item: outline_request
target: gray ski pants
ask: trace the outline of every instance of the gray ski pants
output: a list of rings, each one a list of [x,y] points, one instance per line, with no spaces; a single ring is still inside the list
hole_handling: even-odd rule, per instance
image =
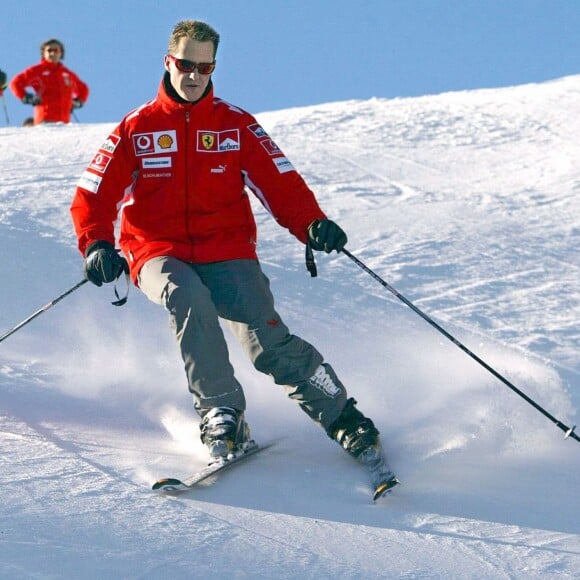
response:
[[[150,300],[165,307],[169,314],[171,328],[177,340],[185,366],[189,389],[194,397],[195,408],[201,415],[211,407],[226,406],[245,411],[246,403],[243,388],[234,376],[225,339],[218,318],[223,320],[237,338],[257,370],[271,376],[276,383],[284,386],[289,397],[295,400],[308,415],[326,429],[338,417],[346,403],[346,390],[334,374],[336,386],[330,390],[321,387],[316,380],[310,380],[323,362],[323,357],[311,344],[291,334],[275,309],[269,281],[256,260],[235,260],[203,264],[190,264],[169,256],[159,256],[148,261],[139,272],[139,286]]]

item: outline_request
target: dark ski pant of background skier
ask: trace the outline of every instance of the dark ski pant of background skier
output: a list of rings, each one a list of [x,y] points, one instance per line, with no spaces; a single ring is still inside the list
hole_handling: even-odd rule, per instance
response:
[[[328,364],[324,364],[336,381],[315,380],[323,360],[322,355],[309,343],[291,334],[275,309],[269,281],[256,260],[235,260],[203,264],[190,264],[172,257],[161,256],[148,260],[139,273],[139,286],[150,300],[165,307],[170,314],[170,325],[178,342],[196,409],[201,415],[211,407],[226,406],[245,411],[246,404],[243,388],[234,376],[225,339],[218,318],[222,318],[237,338],[257,370],[271,376],[277,384],[284,386],[289,397],[296,401],[305,412],[325,429],[339,416],[346,403],[346,390]]]

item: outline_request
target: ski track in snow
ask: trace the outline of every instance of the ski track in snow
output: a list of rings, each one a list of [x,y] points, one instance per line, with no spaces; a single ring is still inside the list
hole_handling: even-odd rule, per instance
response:
[[[577,578],[580,562],[577,486],[580,469],[577,445],[402,304],[344,256],[318,256],[319,278],[311,279],[305,271],[303,251],[253,200],[260,234],[259,252],[282,314],[294,332],[316,343],[381,431],[390,459],[403,484],[384,501],[371,505],[367,476],[300,412],[268,378],[257,375],[230,336],[231,358],[248,395],[248,420],[258,441],[277,441],[275,446],[198,490],[176,498],[155,494],[148,488],[158,477],[187,475],[203,466],[205,454],[165,314],[132,288],[126,308],[111,308],[112,288],[84,287],[1,344],[0,364],[0,576],[14,578],[216,578],[231,575],[238,578]],[[265,113],[257,116],[319,196],[321,206],[349,232],[349,249],[399,291],[561,420],[573,424],[580,401],[579,172],[580,75],[538,85],[454,93],[410,99],[355,101]],[[5,269],[0,290],[0,328],[6,330],[77,282],[83,276],[68,211],[74,184],[114,124],[0,129],[0,161],[5,169],[0,189],[0,230]]]

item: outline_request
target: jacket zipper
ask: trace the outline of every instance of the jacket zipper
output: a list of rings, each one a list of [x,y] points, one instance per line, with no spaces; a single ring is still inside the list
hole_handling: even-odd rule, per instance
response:
[[[193,242],[189,227],[190,223],[189,217],[190,211],[190,174],[188,169],[189,165],[189,159],[188,157],[190,149],[190,136],[189,132],[190,114],[190,110],[186,108],[185,115],[185,121],[186,125],[185,130],[186,137],[185,144],[185,151],[182,158],[185,160],[185,214],[184,218],[185,220],[185,230],[190,241],[190,261],[193,262]]]

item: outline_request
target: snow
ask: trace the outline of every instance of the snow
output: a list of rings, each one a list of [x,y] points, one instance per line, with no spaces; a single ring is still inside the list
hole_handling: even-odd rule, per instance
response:
[[[248,396],[247,416],[255,439],[277,445],[224,475],[218,482],[176,498],[154,494],[149,487],[158,477],[187,475],[204,464],[205,455],[180,361],[163,310],[132,288],[127,305],[115,308],[112,284],[99,289],[88,283],[0,344],[0,577],[16,579],[97,578],[577,578],[580,565],[579,445],[455,346],[344,255],[317,255],[319,278],[310,278],[304,266],[303,248],[256,203],[261,259],[286,323],[323,352],[361,407],[378,425],[392,465],[403,484],[384,501],[372,504],[367,476],[265,376],[257,374],[230,336],[231,358]],[[264,113],[258,118],[310,184],[324,209],[349,233],[349,251],[564,424],[574,425],[580,403],[579,191],[580,75],[541,84],[390,100],[353,101]],[[0,335],[83,279],[68,210],[75,183],[114,124],[75,125],[0,129],[0,240],[2,256]]]

